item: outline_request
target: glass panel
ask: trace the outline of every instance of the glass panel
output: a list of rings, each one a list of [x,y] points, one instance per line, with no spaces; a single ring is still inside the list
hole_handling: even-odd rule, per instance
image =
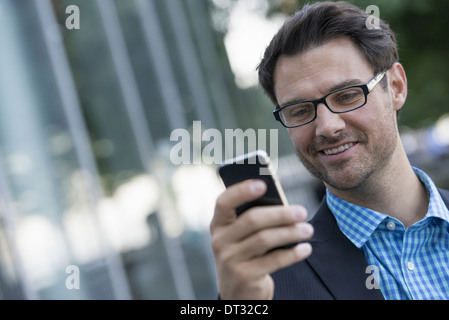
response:
[[[107,269],[105,252],[92,207],[92,203],[89,193],[88,174],[79,164],[73,136],[69,128],[53,70],[45,37],[52,30],[42,29],[37,8],[29,1],[2,1],[1,37],[5,50],[1,50],[0,101],[1,140],[0,142],[5,181],[4,186],[12,197],[5,199],[5,213],[12,223],[7,226],[7,232],[16,246],[19,264],[18,271],[23,269],[27,298],[39,298],[68,299],[114,297]],[[80,278],[86,285],[78,289]],[[95,285],[89,289],[89,284]]]
[[[95,0],[0,0],[0,124],[0,299],[215,299],[217,295],[208,226],[212,215],[215,198],[223,187],[217,177],[214,164],[199,163],[175,164],[169,152],[175,143],[169,139],[176,128],[190,135],[189,148],[201,152],[207,141],[194,141],[206,128],[217,130],[236,127],[234,109],[243,110],[248,103],[247,95],[240,95],[233,83],[222,42],[211,28],[207,2],[137,0],[133,1]]]

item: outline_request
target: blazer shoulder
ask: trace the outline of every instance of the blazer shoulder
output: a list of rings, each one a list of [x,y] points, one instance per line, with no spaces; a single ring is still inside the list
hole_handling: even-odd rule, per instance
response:
[[[438,190],[443,200],[448,208],[449,208],[449,190],[445,189],[438,188]]]

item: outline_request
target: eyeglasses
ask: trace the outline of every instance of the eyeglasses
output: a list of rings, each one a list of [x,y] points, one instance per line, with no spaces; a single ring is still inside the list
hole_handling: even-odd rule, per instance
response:
[[[317,100],[310,100],[295,102],[291,104],[275,109],[273,113],[276,120],[281,122],[283,126],[289,128],[301,126],[309,123],[315,120],[317,115],[317,107],[319,103],[323,103],[331,112],[339,114],[349,112],[360,108],[366,104],[368,95],[382,79],[387,71],[383,71],[374,76],[367,84],[352,86],[335,91],[332,92]]]

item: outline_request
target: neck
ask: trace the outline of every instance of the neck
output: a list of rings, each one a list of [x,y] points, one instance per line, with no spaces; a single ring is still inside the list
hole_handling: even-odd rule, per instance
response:
[[[407,228],[418,221],[424,218],[428,208],[428,198],[426,189],[414,172],[406,156],[405,151],[399,154],[399,159],[394,159],[385,167],[371,176],[362,184],[354,189],[346,190],[339,190],[326,185],[330,192],[344,200],[375,211],[386,214],[399,220]]]

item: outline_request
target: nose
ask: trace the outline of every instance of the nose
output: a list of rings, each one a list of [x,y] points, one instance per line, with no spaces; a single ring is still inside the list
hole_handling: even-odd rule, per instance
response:
[[[333,113],[327,106],[322,103],[317,105],[317,116],[315,120],[316,136],[332,137],[339,134],[338,133],[346,127],[346,122],[342,118],[342,114]]]

